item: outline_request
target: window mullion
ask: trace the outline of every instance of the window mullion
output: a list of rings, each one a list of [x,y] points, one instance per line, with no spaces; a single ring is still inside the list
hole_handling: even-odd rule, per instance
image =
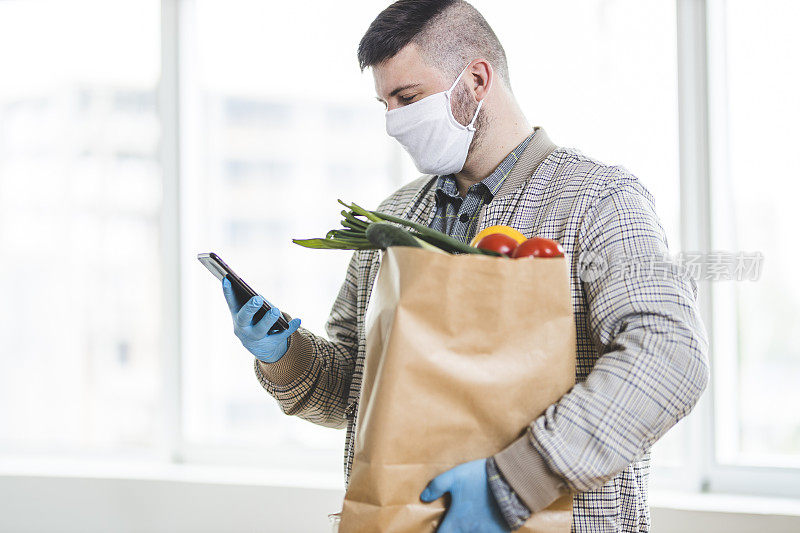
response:
[[[707,36],[706,0],[677,0],[677,42],[680,180],[682,250],[686,252],[706,253],[710,250],[711,240],[709,150]],[[714,458],[714,435],[713,384],[712,382],[687,421],[689,425],[686,459],[692,473],[689,481],[698,489],[708,488],[710,467]],[[698,280],[700,310],[709,335],[709,339],[713,339],[712,316],[712,296],[710,284],[706,281]],[[713,349],[710,356],[713,365]]]
[[[161,140],[162,188],[161,228],[162,304],[163,317],[161,333],[162,355],[161,359],[163,411],[161,419],[163,455],[171,461],[182,462],[182,408],[181,337],[182,326],[181,311],[181,258],[180,219],[181,215],[179,187],[180,183],[179,139],[179,28],[180,0],[161,0],[161,77],[159,85],[159,112],[162,133]]]

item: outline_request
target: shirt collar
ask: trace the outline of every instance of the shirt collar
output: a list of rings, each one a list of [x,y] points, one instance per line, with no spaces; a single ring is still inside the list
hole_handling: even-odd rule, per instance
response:
[[[486,199],[485,202],[489,203],[500,188],[503,182],[510,172],[533,136],[532,132],[528,137],[521,142],[513,151],[508,154],[492,173],[480,182],[470,186],[482,191]],[[460,198],[458,191],[457,183],[453,174],[438,176],[436,194],[438,200],[443,194],[452,199]]]

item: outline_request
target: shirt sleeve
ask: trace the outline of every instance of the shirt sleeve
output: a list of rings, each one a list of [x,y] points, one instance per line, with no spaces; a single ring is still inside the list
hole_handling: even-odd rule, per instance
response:
[[[708,340],[696,306],[697,285],[667,254],[667,241],[647,192],[635,184],[623,184],[608,191],[586,213],[578,230],[575,253],[579,255],[581,286],[587,301],[585,322],[598,357],[589,375],[551,406],[527,428],[526,433],[494,457],[500,471],[532,512],[540,511],[567,491],[588,491],[599,487],[645,454],[652,444],[692,409],[709,382]]]
[[[358,347],[357,322],[357,279],[360,256],[358,252],[353,252],[344,281],[333,305],[325,328],[330,341],[301,327],[290,336],[286,353],[275,363],[265,363],[254,358],[254,371],[261,386],[277,400],[283,412],[288,415],[294,415],[318,425],[340,429],[347,426],[346,412],[348,396]]]
[[[487,478],[492,495],[495,500],[508,527],[512,531],[519,529],[532,514],[529,510],[502,476],[497,467],[493,457],[489,457],[486,462]]]

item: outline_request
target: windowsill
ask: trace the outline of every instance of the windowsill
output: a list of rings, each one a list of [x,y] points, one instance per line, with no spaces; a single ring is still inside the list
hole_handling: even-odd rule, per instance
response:
[[[800,499],[717,493],[705,493],[671,490],[651,490],[649,494],[650,508],[658,508],[715,513],[725,513],[742,514],[800,516]]]
[[[88,479],[152,480],[223,485],[289,487],[343,491],[343,482],[341,473],[279,468],[162,463],[151,461],[132,462],[71,460],[21,457],[9,458],[0,458],[0,476],[66,477]],[[702,493],[673,490],[650,490],[650,507],[668,509],[717,513],[800,516],[800,499],[714,493]]]
[[[341,473],[295,469],[270,468],[262,466],[230,466],[198,464],[184,464],[149,461],[130,462],[124,461],[70,460],[51,458],[13,457],[0,457],[0,476],[66,477],[70,478],[99,479],[150,480],[224,485],[289,487],[343,491],[343,481]],[[800,499],[717,493],[704,493],[673,490],[651,489],[649,495],[650,508],[657,508],[716,513],[800,516]]]
[[[301,488],[343,490],[344,484],[341,472],[312,471],[308,470],[261,467],[171,463],[152,461],[133,462],[16,457],[12,458],[4,457],[0,460],[0,476],[62,477],[92,479],[150,480],[227,485],[296,487]]]

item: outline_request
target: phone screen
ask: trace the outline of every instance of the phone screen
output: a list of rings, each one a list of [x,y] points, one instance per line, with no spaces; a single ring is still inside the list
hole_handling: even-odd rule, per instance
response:
[[[221,282],[226,276],[230,280],[232,289],[239,305],[242,305],[258,294],[228,266],[217,254],[211,252],[198,254],[197,259]],[[285,316],[281,313],[273,327],[269,330],[269,334],[276,333],[288,329],[288,322]],[[265,301],[253,317],[253,324],[257,323],[272,307]]]

